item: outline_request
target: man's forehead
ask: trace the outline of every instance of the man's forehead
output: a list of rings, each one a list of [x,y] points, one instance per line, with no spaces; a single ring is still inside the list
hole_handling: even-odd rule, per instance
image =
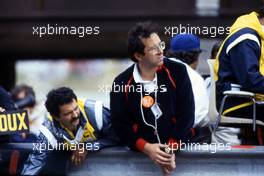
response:
[[[153,45],[153,42],[155,44],[160,41],[160,37],[157,35],[159,34],[153,33],[147,38],[141,38],[142,43],[146,46],[151,45]]]
[[[76,100],[74,98],[73,101],[70,102],[66,104],[60,106],[59,108],[61,113],[66,113],[71,111],[75,109],[78,105]]]

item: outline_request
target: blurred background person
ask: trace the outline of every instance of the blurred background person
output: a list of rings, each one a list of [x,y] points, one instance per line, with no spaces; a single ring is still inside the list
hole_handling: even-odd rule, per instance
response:
[[[199,54],[203,51],[200,47],[200,39],[196,35],[190,34],[178,34],[172,38],[170,44],[170,48],[167,53],[167,57],[174,61],[182,63],[186,66],[188,74],[190,78],[194,95],[195,105],[195,119],[194,126],[197,140],[205,142],[210,142],[210,131],[208,127],[209,123],[208,112],[209,104],[209,100],[207,94],[204,80],[201,76],[196,70],[199,62]]]
[[[213,46],[211,50],[211,54],[209,59],[213,59],[213,61],[216,57],[220,47],[221,47],[222,41],[218,41],[220,42],[216,42]],[[211,87],[211,79],[210,75],[206,75],[205,78],[205,83],[207,91],[208,97],[209,97],[211,90],[210,91]]]
[[[167,53],[168,56],[174,57],[190,66],[193,70],[196,70],[199,62],[199,56],[202,51],[205,51],[200,48],[200,40],[198,36],[191,34],[178,34],[171,39],[170,44],[170,48],[168,52]]]
[[[19,109],[23,109],[28,111],[30,128],[30,133],[26,133],[16,134],[12,136],[12,141],[15,142],[33,142],[35,139],[35,135],[37,135],[39,131],[39,128],[44,119],[45,115],[45,108],[43,103],[38,103],[37,105],[35,92],[31,86],[24,84],[19,84],[21,85],[17,85],[11,89],[10,93],[11,93],[12,100],[15,102],[15,106]]]
[[[2,112],[14,110],[16,109],[13,101],[9,93],[1,86],[0,87],[0,113]],[[9,142],[10,136],[8,135],[1,135],[0,142],[1,143],[5,142]]]
[[[12,98],[11,98],[9,93],[1,86],[0,87],[0,112],[8,111],[13,110],[15,110],[14,102],[13,102]]]
[[[263,30],[264,22],[264,8],[262,5],[262,8],[256,11],[238,17],[231,27],[230,29],[230,33],[224,41],[222,46],[219,50],[214,66],[216,86],[216,92],[217,108],[220,109],[221,100],[225,97],[224,92],[230,90],[254,92],[256,101],[263,101],[264,99],[264,49],[263,45],[264,39],[264,34]],[[240,117],[235,123],[241,124],[242,122],[253,118],[253,113],[254,113],[251,101],[249,99],[239,96],[227,98],[223,108],[223,115],[230,117]],[[247,127],[244,124],[239,135],[242,140],[242,144],[263,145],[263,125],[260,124],[254,132],[251,126]],[[257,104],[256,107],[256,119],[263,124],[264,121],[264,109],[263,105]]]

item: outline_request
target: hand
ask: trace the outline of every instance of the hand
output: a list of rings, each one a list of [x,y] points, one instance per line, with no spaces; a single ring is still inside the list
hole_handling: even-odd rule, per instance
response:
[[[73,152],[73,153],[71,157],[71,160],[74,165],[75,163],[75,166],[80,166],[84,161],[86,157],[87,153],[88,152],[84,149],[80,149],[78,148],[74,151]]]
[[[143,152],[149,156],[154,163],[162,167],[163,168],[168,167],[169,170],[171,170],[172,166],[173,154],[168,154],[161,150],[161,148],[165,148],[169,146],[161,144],[154,144],[146,143],[144,147],[144,148]],[[175,160],[175,157],[174,158]]]
[[[164,176],[166,176],[170,175],[172,171],[176,169],[175,154],[173,154],[171,162],[171,165],[169,166],[164,166],[162,167],[161,165],[161,169],[162,171]]]
[[[0,107],[0,112],[4,112],[6,110],[4,108]]]
[[[27,137],[27,134],[25,133],[21,133],[21,137],[24,139],[28,138]]]

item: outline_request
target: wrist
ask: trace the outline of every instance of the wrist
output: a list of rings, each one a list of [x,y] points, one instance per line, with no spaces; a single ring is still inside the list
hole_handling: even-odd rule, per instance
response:
[[[150,143],[146,143],[144,146],[144,149],[141,151],[144,153],[148,155],[149,155],[150,151],[149,153],[150,149],[150,145],[152,145]]]

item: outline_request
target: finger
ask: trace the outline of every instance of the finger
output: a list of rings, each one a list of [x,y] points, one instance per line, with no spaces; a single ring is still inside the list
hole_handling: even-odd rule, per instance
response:
[[[164,167],[169,171],[172,172],[174,169],[175,171],[176,165],[177,164],[173,163],[169,166]]]
[[[159,150],[158,153],[160,156],[167,158],[172,158],[172,154],[169,154],[161,150]]]
[[[172,162],[171,158],[166,158],[161,156],[161,155],[157,155],[159,156],[155,157],[161,161],[165,162],[170,163]]]
[[[78,161],[78,166],[80,166],[83,162],[81,158],[79,158]]]
[[[84,162],[85,158],[83,157],[80,158],[80,164],[79,162],[80,165]]]
[[[172,161],[171,167],[173,170],[176,169],[176,165],[175,160],[173,163]]]
[[[85,152],[80,155],[84,160],[86,158],[87,154],[87,152]]]
[[[78,166],[79,158],[77,157],[75,157],[75,166]]]
[[[162,167],[166,167],[164,166],[168,167],[171,166],[171,163],[164,162],[157,159],[156,162],[156,163]]]
[[[156,161],[153,162],[157,165],[161,165]]]
[[[175,161],[176,157],[175,152],[172,156]]]
[[[168,161],[161,160],[163,159],[156,158],[156,160],[155,160],[159,165],[164,166],[171,166],[172,165],[172,161],[166,160]]]
[[[170,174],[167,174],[165,170],[163,168],[161,169],[162,171],[162,175],[164,176],[168,176]]]
[[[172,171],[173,173],[173,169],[167,167],[165,167],[164,171],[165,169],[166,173],[168,176],[171,175]]]
[[[73,153],[71,159],[72,163],[73,163],[75,159],[75,155]]]
[[[86,159],[86,155],[84,156],[83,157],[83,161],[87,160]]]
[[[175,154],[173,154],[172,159],[172,164],[174,164],[176,169],[176,157]]]
[[[166,167],[165,170],[166,174],[170,174],[172,172],[170,171],[169,171]]]
[[[165,148],[170,146],[169,145],[161,144],[159,144],[160,149],[161,148]]]
[[[171,173],[165,166],[163,169],[164,175],[166,175],[166,176],[170,174]]]

